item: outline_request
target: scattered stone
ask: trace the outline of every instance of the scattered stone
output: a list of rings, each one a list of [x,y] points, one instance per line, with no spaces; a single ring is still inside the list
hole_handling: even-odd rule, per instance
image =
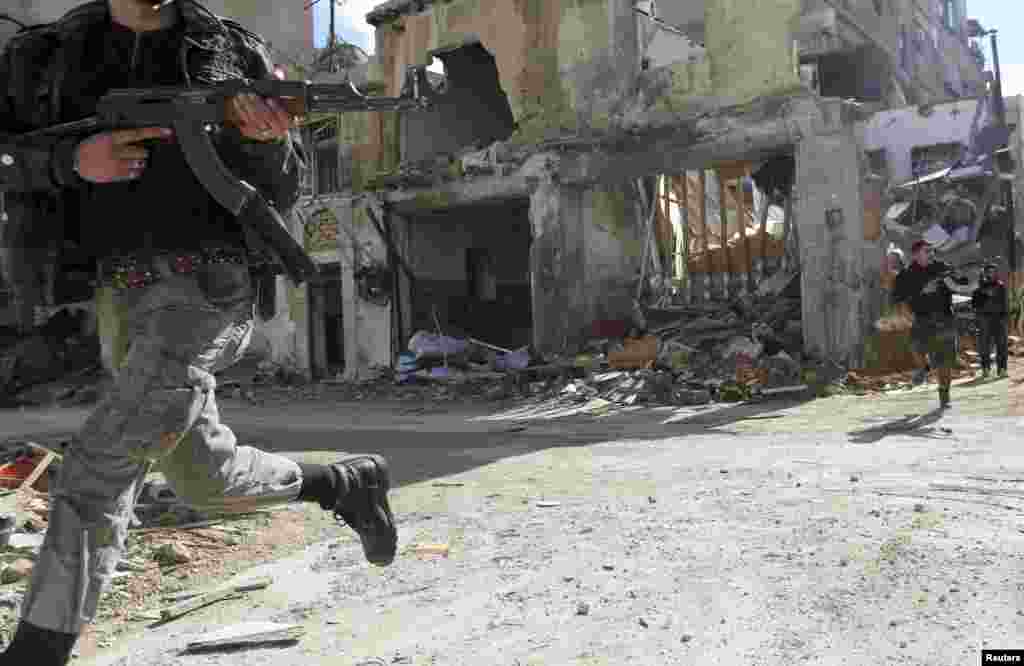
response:
[[[413,552],[419,556],[439,556],[447,558],[450,552],[449,544],[418,544],[413,547]]]
[[[685,644],[691,642],[694,638],[694,636],[690,634],[686,634],[684,633],[681,637],[680,639],[681,643]]]
[[[926,509],[925,505],[922,503],[915,503],[913,507],[913,511],[916,513],[923,513],[927,510]]]
[[[170,566],[188,563],[193,559],[190,550],[184,545],[178,542],[169,542],[161,546],[154,551],[153,559],[163,566]]]
[[[610,564],[606,564],[601,567],[606,571],[611,571],[615,570],[615,566]]]
[[[24,597],[23,593],[14,591],[4,591],[0,593],[0,608],[8,608],[16,611],[19,609]]]
[[[638,619],[638,623],[639,623],[641,627],[646,628],[649,626],[645,619],[642,617]]]
[[[590,610],[590,606],[587,602],[581,601],[576,604],[576,615],[583,616],[589,615]]]
[[[857,474],[851,474],[848,480],[852,483],[856,483],[860,481],[861,477]]]
[[[34,567],[34,561],[27,559],[19,558],[6,566],[0,574],[0,583],[9,584],[17,582],[27,578],[30,576]]]
[[[36,550],[40,548],[44,540],[44,534],[38,533],[23,533],[16,533],[11,535],[8,545],[10,548]]]

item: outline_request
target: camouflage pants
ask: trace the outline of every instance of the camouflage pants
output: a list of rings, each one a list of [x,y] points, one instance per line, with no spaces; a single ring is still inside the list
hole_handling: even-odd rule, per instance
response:
[[[244,353],[252,334],[252,293],[247,267],[220,263],[188,276],[174,274],[163,265],[163,279],[147,287],[116,292],[118,305],[126,315],[130,348],[111,392],[88,419],[68,450],[51,497],[49,526],[23,606],[22,617],[35,626],[76,635],[95,615],[98,601],[123,554],[136,491],[151,463],[157,462],[178,495],[188,503],[212,510],[241,511],[296,499],[301,485],[301,472],[293,460],[237,445],[234,433],[220,421],[214,395],[216,384],[214,373],[235,363]]]

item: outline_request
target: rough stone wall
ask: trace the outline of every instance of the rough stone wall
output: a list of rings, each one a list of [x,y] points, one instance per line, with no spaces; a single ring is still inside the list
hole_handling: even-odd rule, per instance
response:
[[[716,94],[744,103],[767,92],[779,92],[800,86],[792,31],[801,11],[801,0],[764,0],[754,3],[744,0],[712,0],[706,3],[706,44],[711,65],[711,78]]]
[[[605,128],[617,101],[627,92],[639,63],[636,41],[636,21],[628,0],[584,0],[497,2],[490,0],[454,0],[429,5],[424,11],[382,23],[377,28],[379,78],[385,83],[389,94],[397,94],[407,64],[429,64],[431,51],[455,49],[478,40],[495,58],[501,87],[505,92],[519,129],[516,136],[526,144],[549,135],[590,127]]]

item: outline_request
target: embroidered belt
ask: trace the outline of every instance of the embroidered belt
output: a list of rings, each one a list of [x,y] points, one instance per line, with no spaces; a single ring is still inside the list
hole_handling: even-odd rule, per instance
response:
[[[158,252],[146,255],[138,254],[116,255],[99,261],[99,281],[101,285],[121,289],[128,289],[145,287],[160,281],[168,268],[172,274],[186,275],[193,273],[201,267],[210,265],[227,264],[259,266],[271,263],[267,257],[235,248],[210,248],[191,252]]]

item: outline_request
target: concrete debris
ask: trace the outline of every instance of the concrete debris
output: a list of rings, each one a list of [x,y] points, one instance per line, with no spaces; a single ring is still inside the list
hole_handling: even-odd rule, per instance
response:
[[[431,384],[448,390],[498,400],[519,396],[561,400],[580,404],[578,411],[599,415],[616,405],[625,406],[648,404],[699,406],[715,401],[732,402],[782,393],[798,393],[833,373],[802,357],[801,300],[777,295],[799,281],[795,273],[778,277],[764,295],[747,296],[728,302],[647,311],[645,330],[628,321],[594,321],[589,330],[591,339],[574,353],[543,359],[528,347],[510,351],[469,337],[465,339],[420,331],[409,341],[409,351],[399,356],[397,378],[400,385]]]
[[[24,594],[16,591],[5,591],[0,593],[0,608],[6,608],[14,611],[18,611],[24,598]]]
[[[450,553],[450,547],[446,544],[418,544],[413,547],[413,552],[419,556],[439,556],[447,558]]]
[[[100,348],[99,339],[85,312],[65,307],[51,315],[27,336],[9,336],[0,332],[0,398],[15,405],[32,405],[61,403],[84,404],[96,398],[90,388],[95,382],[95,376],[100,374]]]
[[[44,539],[44,535],[39,533],[15,533],[10,536],[7,546],[13,549],[23,549],[33,551],[37,551],[41,548]]]
[[[32,560],[24,558],[19,558],[6,565],[0,573],[0,583],[5,584],[9,584],[17,582],[27,578],[31,575],[34,565]]]
[[[192,560],[192,555],[190,550],[184,545],[177,542],[169,542],[158,547],[153,554],[153,559],[163,566],[170,566],[187,563]]]

